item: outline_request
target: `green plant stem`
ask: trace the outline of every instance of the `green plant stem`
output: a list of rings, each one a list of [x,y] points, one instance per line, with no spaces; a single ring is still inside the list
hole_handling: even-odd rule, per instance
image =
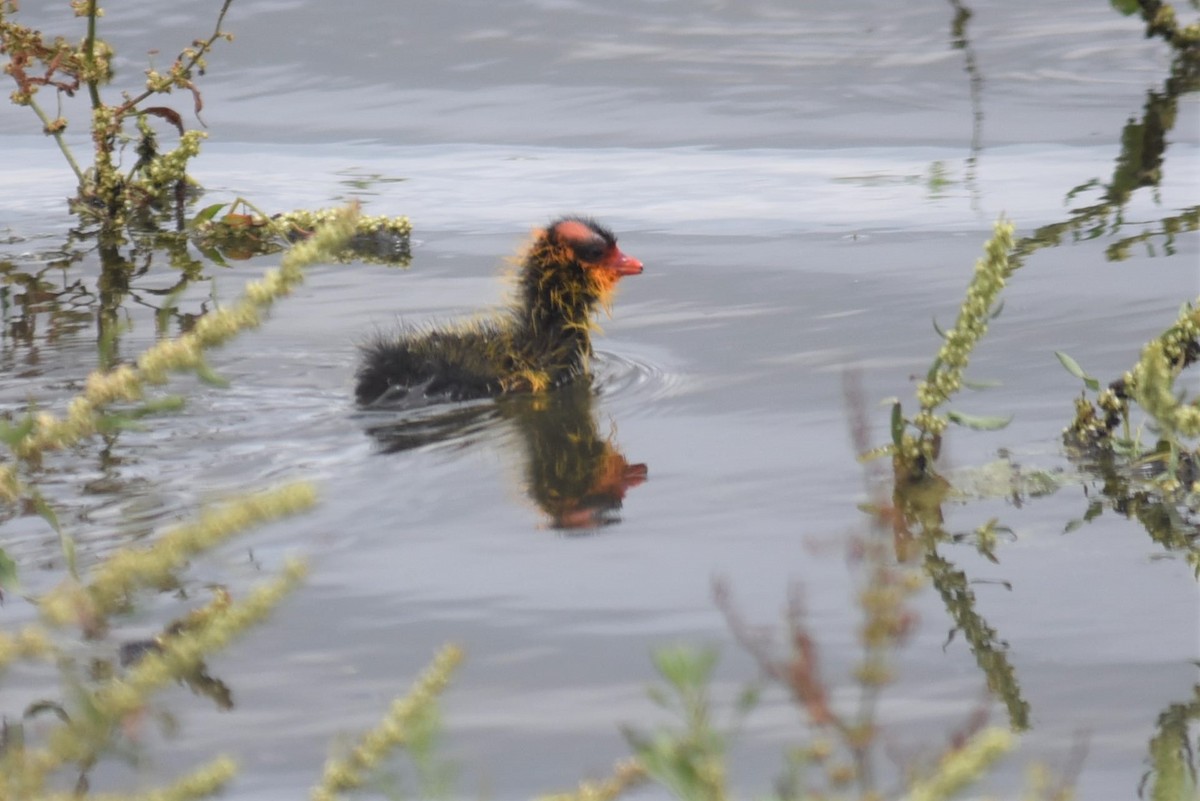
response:
[[[177,71],[173,69],[172,72],[176,74],[187,74],[210,49],[217,39],[222,36],[221,25],[233,0],[225,0],[218,15],[212,35],[208,39],[201,41],[195,53],[186,65]],[[152,95],[158,93],[158,90],[148,88],[140,94],[128,100],[121,106],[120,111],[123,113],[133,108]],[[93,5],[97,0],[92,0]]]
[[[868,797],[871,789],[875,784],[869,742],[863,740],[863,732],[870,731],[876,727],[876,712],[881,691],[880,685],[865,682],[860,685],[861,691],[854,730],[849,730],[843,722],[839,727],[845,742],[851,745],[850,751],[855,767],[855,776],[856,782],[864,798]],[[867,658],[869,662],[882,662],[881,656],[877,653]]]
[[[52,121],[31,95],[28,104],[41,121],[45,130],[52,136],[76,177],[81,187],[84,181],[83,173],[68,147],[61,131],[52,131]]]
[[[102,102],[99,91],[99,85],[95,77],[95,54],[96,28],[98,13],[98,0],[89,0],[87,11],[88,25],[84,46],[84,56],[87,64],[89,76],[87,83],[90,100],[93,111],[100,109]]]

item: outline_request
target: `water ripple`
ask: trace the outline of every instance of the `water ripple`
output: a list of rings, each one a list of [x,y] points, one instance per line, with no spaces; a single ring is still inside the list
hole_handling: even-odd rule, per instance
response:
[[[608,399],[647,401],[652,401],[679,396],[693,390],[692,382],[683,374],[671,371],[659,364],[640,358],[603,351],[597,351],[593,358],[594,387],[598,394]]]

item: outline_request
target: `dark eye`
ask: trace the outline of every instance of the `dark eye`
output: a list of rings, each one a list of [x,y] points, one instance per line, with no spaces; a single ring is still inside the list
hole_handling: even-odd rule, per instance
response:
[[[573,248],[578,261],[590,263],[598,263],[603,259],[607,251],[607,243],[600,239],[592,239],[573,243]]]

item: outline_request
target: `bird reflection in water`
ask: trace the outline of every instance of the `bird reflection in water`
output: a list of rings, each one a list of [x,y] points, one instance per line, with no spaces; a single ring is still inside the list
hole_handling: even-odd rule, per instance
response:
[[[548,392],[507,396],[494,401],[452,408],[443,406],[404,415],[403,419],[368,428],[368,433],[377,440],[383,453],[393,453],[435,444],[451,444],[464,448],[501,420],[510,421],[524,450],[525,492],[548,517],[553,528],[582,534],[618,522],[626,492],[647,480],[647,466],[641,463],[631,464],[619,450],[612,435],[602,437],[593,408],[595,393],[591,381],[586,378]]]

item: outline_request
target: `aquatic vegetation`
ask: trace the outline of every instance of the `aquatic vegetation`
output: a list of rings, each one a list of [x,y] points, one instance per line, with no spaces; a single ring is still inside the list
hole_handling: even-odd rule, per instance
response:
[[[93,681],[74,674],[73,662],[53,639],[52,631],[68,625],[95,632],[97,618],[121,611],[137,590],[155,588],[164,576],[178,570],[186,553],[207,550],[222,538],[245,531],[250,525],[302,510],[313,503],[312,489],[301,485],[239,500],[136,553],[124,549],[100,565],[86,587],[69,580],[41,600],[43,623],[30,625],[16,636],[0,634],[0,668],[17,660],[58,661],[72,701],[40,703],[58,711],[60,721],[36,741],[18,724],[7,724],[0,742],[0,797],[44,801],[68,797],[52,791],[56,777],[77,775],[75,798],[87,792],[89,772],[118,741],[133,735],[157,693],[178,681],[192,682],[205,660],[261,622],[298,583],[308,570],[302,562],[288,562],[278,577],[248,592],[242,600],[232,600],[227,592],[219,591],[208,605],[194,611],[138,653],[130,669]],[[385,754],[406,742],[413,720],[428,713],[463,653],[452,645],[442,650],[408,694],[396,700],[385,720],[346,756],[329,762],[313,799],[333,799],[339,791],[359,785],[363,771],[373,768]],[[139,799],[200,799],[218,793],[236,774],[236,763],[228,757],[219,757],[168,785],[146,793],[102,797],[135,801]],[[196,532],[184,543],[180,542],[184,530]]]
[[[748,624],[735,608],[729,588],[719,581],[715,586],[715,598],[737,642],[755,659],[764,678],[783,687],[807,720],[812,735],[786,751],[784,769],[769,797],[781,801],[812,801],[829,798],[875,801],[895,797],[933,801],[951,798],[986,775],[998,759],[1016,747],[1016,737],[1005,727],[986,725],[986,713],[976,710],[935,758],[904,763],[902,796],[883,789],[895,780],[877,769],[885,729],[878,716],[882,690],[896,679],[892,663],[917,623],[908,601],[925,585],[920,571],[893,561],[888,521],[896,512],[882,505],[876,508],[870,532],[852,538],[853,568],[861,576],[857,604],[864,618],[857,631],[864,656],[852,673],[859,693],[839,693],[843,702],[833,700],[839,684],[822,674],[819,644],[806,626],[798,593],[793,591],[785,616],[784,653],[778,656],[768,629]],[[583,784],[576,792],[542,797],[556,801],[610,799],[649,778],[667,789],[674,797],[691,801],[718,801],[737,796],[729,781],[730,746],[737,728],[759,703],[762,686],[748,684],[732,705],[729,725],[717,727],[718,712],[710,690],[717,651],[674,645],[654,652],[653,661],[667,688],[653,688],[650,697],[681,720],[678,726],[663,725],[650,732],[625,728],[637,761],[619,763],[609,779]],[[1033,799],[1069,798],[1069,776],[1035,785],[1025,797]]]
[[[1003,703],[1007,711],[1011,728],[1016,731],[1023,731],[1029,728],[1030,708],[1022,693],[1016,672],[1008,656],[1008,647],[999,634],[977,611],[975,594],[965,571],[956,568],[951,562],[931,548],[923,557],[922,566],[931,583],[940,595],[955,626],[951,633],[961,632],[986,679],[989,691]]]
[[[62,666],[64,691],[73,701],[42,704],[59,712],[60,722],[36,743],[17,723],[8,727],[0,743],[0,797],[35,801],[60,797],[50,790],[57,778],[75,772],[77,791],[87,792],[89,771],[144,714],[156,693],[180,680],[224,707],[229,704],[227,686],[204,672],[204,660],[259,623],[303,577],[307,568],[300,562],[287,563],[279,577],[235,600],[222,589],[207,606],[193,611],[148,643],[126,644],[135,661],[126,672],[113,672],[97,681],[77,676],[53,632],[71,627],[87,638],[98,638],[108,630],[110,617],[132,609],[140,592],[175,586],[179,572],[194,558],[256,525],[310,508],[317,501],[314,487],[301,483],[242,497],[160,535],[148,547],[119,549],[92,569],[86,582],[72,573],[56,588],[36,599],[42,622],[11,633],[0,633],[0,669],[19,660],[56,661]],[[291,247],[278,269],[249,284],[241,301],[202,317],[191,331],[153,346],[131,365],[93,373],[62,419],[46,412],[30,413],[21,424],[4,428],[5,442],[20,461],[33,462],[46,450],[62,448],[115,423],[114,405],[142,399],[145,386],[165,381],[169,371],[201,367],[204,351],[261,322],[261,313],[303,279],[303,268],[334,253],[353,236],[357,214],[352,207],[320,225],[311,237]],[[443,651],[408,696],[399,699],[382,725],[345,758],[332,761],[314,798],[332,798],[337,791],[351,786],[387,752],[405,743],[406,727],[428,711],[462,653],[451,646]],[[152,793],[121,798],[191,799],[211,797],[228,783],[237,769],[233,760],[223,757]],[[0,481],[7,503],[41,495],[20,480],[16,463],[0,466]],[[63,539],[64,552],[74,550],[70,537]]]
[[[1141,407],[1154,418],[1162,433],[1174,446],[1181,437],[1200,438],[1200,403],[1195,398],[1189,402],[1177,396],[1174,387],[1175,380],[1184,369],[1200,359],[1200,298],[1195,305],[1188,304],[1181,313],[1177,322],[1161,336],[1147,345],[1125,384]]]
[[[1114,0],[1113,6],[1125,14],[1139,13],[1146,25],[1146,37],[1157,36],[1167,42],[1176,52],[1180,58],[1191,59],[1200,59],[1200,23],[1192,23],[1186,26],[1180,26],[1173,6],[1160,0]]]
[[[539,801],[610,801],[617,798],[625,792],[645,782],[647,778],[646,771],[641,762],[634,758],[620,760],[614,767],[610,776],[599,780],[584,780],[574,792],[548,794],[539,796]]]
[[[331,758],[326,765],[319,785],[314,788],[311,795],[312,801],[333,801],[341,792],[362,786],[367,776],[393,751],[411,742],[420,718],[429,714],[438,696],[446,687],[454,670],[464,657],[462,649],[449,644],[440,651],[405,696],[395,700],[385,716],[375,729],[361,736],[356,745],[342,756]]]
[[[1058,354],[1065,368],[1082,381],[1086,390],[1075,400],[1075,417],[1062,434],[1067,453],[1100,481],[1099,492],[1082,518],[1067,524],[1070,531],[1101,516],[1106,505],[1118,513],[1141,522],[1150,537],[1170,552],[1181,553],[1200,578],[1200,528],[1194,520],[1200,508],[1200,399],[1176,387],[1177,379],[1200,359],[1200,299],[1184,304],[1175,323],[1143,348],[1138,362],[1121,377],[1104,386],[1066,354]],[[1141,442],[1147,427],[1155,432],[1156,440],[1150,444]],[[1134,407],[1141,409],[1146,419],[1134,426]]]
[[[1015,242],[1013,227],[998,223],[968,289],[953,330],[938,332],[944,341],[917,393],[920,413],[908,420],[899,401],[892,403],[891,444],[869,452],[860,447],[865,456],[892,455],[897,558],[918,559],[955,624],[953,634],[962,633],[996,697],[1005,703],[1013,729],[1026,729],[1031,714],[999,633],[978,613],[969,577],[937,550],[942,543],[971,542],[990,561],[997,561],[996,534],[1008,531],[994,518],[967,535],[946,529],[944,503],[979,490],[984,476],[996,473],[989,467],[962,469],[948,480],[935,467],[949,421],[980,428],[1000,428],[1008,419],[971,417],[952,411],[938,412],[964,384],[963,372],[972,353],[1001,307],[998,296],[1006,280],[1038,249],[1059,244],[1068,233],[1079,239],[1121,234],[1126,224],[1124,208],[1136,190],[1160,185],[1169,132],[1175,123],[1179,94],[1196,89],[1195,48],[1184,35],[1169,39],[1178,53],[1163,91],[1150,93],[1141,119],[1132,119],[1124,126],[1114,177],[1106,184],[1094,179],[1070,190],[1067,200],[1099,188],[1101,201],[1072,211],[1069,220],[1046,226]],[[1063,436],[1070,455],[1103,480],[1100,496],[1092,500],[1084,517],[1067,525],[1068,532],[1101,515],[1105,502],[1116,512],[1140,520],[1153,540],[1181,555],[1200,572],[1200,531],[1193,522],[1200,500],[1195,448],[1197,401],[1178,392],[1175,379],[1200,355],[1194,306],[1186,303],[1175,324],[1143,350],[1142,358],[1125,376],[1104,389],[1065,353],[1059,360],[1098,395],[1094,403],[1084,395],[1076,403],[1076,420]],[[1194,207],[1164,217],[1157,226],[1124,236],[1106,249],[1108,258],[1119,261],[1138,243],[1173,253],[1178,235],[1200,228],[1200,210]],[[1038,475],[1033,483],[1013,474],[1007,488],[1017,500],[1061,487],[1062,476]],[[1130,404],[1142,406],[1159,435],[1159,443],[1148,451],[1139,447],[1130,423]],[[1158,35],[1175,20],[1169,6],[1147,1],[1139,5],[1160,27],[1148,27],[1148,35]],[[955,26],[967,19],[960,7]]]
[[[335,218],[339,213],[338,209],[296,210],[268,216],[247,201],[239,198],[230,204],[214,204],[203,209],[195,215],[189,224],[192,242],[214,263],[225,264],[225,258],[241,259],[284,251],[293,243],[312,235],[313,231]],[[406,216],[364,215],[356,219],[353,233],[344,246],[331,256],[331,260],[339,262],[377,263],[395,266],[407,266],[411,259],[410,245],[411,223]],[[227,207],[228,211],[221,217],[216,216]],[[247,212],[235,211],[244,206]]]
[[[901,403],[897,401],[892,405],[891,444],[868,455],[891,455],[898,482],[916,482],[935,475],[934,464],[940,452],[942,434],[950,422],[976,428],[997,428],[1007,424],[1008,418],[978,417],[951,410],[939,415],[938,410],[963,387],[963,375],[975,347],[987,332],[989,323],[1003,309],[998,298],[1011,272],[1009,254],[1013,247],[1014,225],[1002,220],[995,224],[993,237],[984,245],[985,255],[978,260],[954,327],[944,332],[937,330],[944,341],[916,394],[920,410],[911,420],[904,417]]]
[[[971,209],[979,211],[981,197],[978,182],[978,168],[983,140],[983,78],[979,68],[976,52],[967,33],[967,27],[974,13],[960,0],[949,0],[955,12],[951,25],[951,41],[954,48],[963,52],[964,60],[964,70],[968,77],[971,106],[972,130],[970,145],[970,155],[966,158],[964,182],[971,198]]]
[[[93,634],[103,630],[105,616],[112,611],[126,608],[133,592],[145,587],[169,586],[170,579],[193,558],[216,547],[240,531],[273,519],[298,513],[312,507],[316,501],[315,487],[305,484],[295,484],[279,489],[246,496],[221,509],[205,512],[193,523],[178,526],[160,535],[152,549],[130,548],[119,550],[97,567],[88,583],[67,582],[37,600],[42,619],[59,627],[77,622],[86,633]]]
[[[161,341],[143,353],[134,365],[124,364],[111,371],[95,371],[86,379],[84,391],[68,403],[66,416],[60,417],[48,412],[30,412],[16,428],[8,430],[3,438],[19,460],[34,461],[45,451],[61,449],[108,426],[121,424],[122,418],[107,409],[116,403],[142,400],[146,386],[164,383],[170,372],[184,370],[206,370],[204,351],[223,344],[242,331],[259,326],[265,311],[303,279],[303,268],[339,250],[353,233],[357,210],[350,209],[317,231],[314,236],[290,249],[277,270],[268,271],[263,278],[248,284],[241,299],[228,307],[211,312],[200,319],[191,330],[175,338]],[[21,494],[16,464],[0,465],[0,491],[4,500],[14,502]]]
[[[233,258],[281,251],[290,242],[307,235],[336,212],[298,210],[275,216],[230,214],[214,219],[224,203],[208,207],[185,222],[184,208],[198,198],[200,186],[186,173],[208,133],[185,126],[183,114],[165,105],[148,105],[178,90],[190,93],[197,122],[205,103],[195,80],[206,70],[206,60],[218,42],[234,39],[222,26],[233,0],[223,0],[212,33],[185,46],[167,69],[146,68],[144,88],[140,93],[122,92],[119,103],[104,103],[102,91],[113,81],[115,50],[97,35],[103,11],[97,0],[74,0],[75,16],[85,19],[86,33],[76,46],[61,36],[52,38],[17,21],[20,5],[12,0],[0,1],[0,53],[9,56],[5,70],[17,87],[10,97],[14,104],[30,108],[43,124],[43,131],[55,141],[76,178],[78,191],[71,208],[82,219],[99,223],[103,237],[123,236],[117,233],[128,226],[128,236],[141,242],[144,250],[163,249],[171,253],[173,263],[193,268],[199,266],[186,252],[186,244],[193,241],[214,263],[224,264],[221,253]],[[337,258],[408,264],[410,225],[405,217],[362,217],[348,253]],[[67,118],[51,118],[37,97],[42,89],[54,89],[59,108],[78,91],[86,90],[91,112],[92,166],[82,166],[66,140]],[[174,147],[163,151],[160,132],[150,125],[152,118],[162,122],[179,137]],[[131,146],[135,160],[127,170],[121,162],[125,152]],[[175,231],[161,229],[162,218],[173,218]]]
[[[219,11],[213,32],[206,39],[197,39],[182,50],[165,72],[147,68],[144,90],[137,94],[123,93],[119,104],[104,103],[101,90],[112,81],[114,51],[97,33],[102,12],[97,0],[76,0],[72,5],[77,16],[86,20],[86,33],[77,45],[60,36],[48,41],[46,35],[14,20],[20,5],[13,0],[0,2],[0,52],[10,57],[5,70],[17,86],[11,97],[12,103],[30,108],[43,124],[43,131],[55,141],[78,181],[75,210],[82,215],[95,216],[111,224],[122,225],[136,210],[182,201],[188,190],[187,163],[199,153],[200,142],[207,135],[198,130],[185,130],[181,114],[166,106],[147,106],[147,101],[178,89],[190,92],[197,117],[204,104],[194,79],[205,70],[206,58],[218,41],[233,39],[221,26],[233,0],[226,0]],[[69,123],[61,116],[52,119],[37,98],[41,89],[54,88],[58,103],[85,89],[90,105],[94,164],[85,168],[72,153],[64,136]],[[160,153],[157,134],[149,127],[148,115],[164,120],[180,134],[176,148]],[[122,173],[119,153],[129,141],[136,141],[136,162]],[[137,134],[128,133],[126,127],[132,120]]]
[[[1095,196],[1092,201],[1071,209],[1068,219],[1041,226],[1017,242],[1010,257],[1016,270],[1028,256],[1044,248],[1058,246],[1069,236],[1073,242],[1121,234],[1136,222],[1127,219],[1126,208],[1137,191],[1160,186],[1173,131],[1179,118],[1179,98],[1200,88],[1200,47],[1193,46],[1176,59],[1161,88],[1148,90],[1140,115],[1130,117],[1122,128],[1119,138],[1119,149],[1112,176],[1106,180],[1093,178],[1076,185],[1065,194],[1064,201],[1069,204],[1082,197]],[[1142,230],[1122,236],[1106,248],[1105,257],[1115,262],[1125,260],[1135,245],[1141,245],[1154,255],[1156,246],[1168,255],[1174,252],[1179,234],[1200,230],[1200,206],[1192,206],[1164,216],[1153,225],[1137,221]]]
[[[1180,466],[1185,468],[1184,476],[1191,476],[1196,468],[1191,465],[1198,453],[1187,449],[1187,441],[1200,438],[1200,398],[1189,399],[1176,391],[1175,382],[1182,372],[1200,359],[1200,298],[1194,303],[1185,303],[1175,323],[1144,347],[1137,363],[1121,377],[1102,389],[1098,380],[1089,375],[1071,357],[1060,353],[1059,357],[1066,369],[1084,382],[1086,390],[1098,393],[1093,403],[1085,393],[1076,401],[1076,418],[1064,432],[1064,443],[1080,455],[1105,451],[1134,458],[1143,457],[1144,450],[1131,431],[1131,403],[1136,404],[1149,416],[1168,452],[1169,460],[1168,481],[1176,481]]]
[[[70,578],[43,600],[43,624],[29,626],[0,651],[0,665],[18,658],[57,661],[63,673],[64,686],[72,689],[70,703],[56,704],[61,718],[37,743],[27,735],[5,737],[0,752],[0,798],[52,799],[56,776],[77,774],[76,789],[87,790],[87,773],[112,746],[113,740],[146,710],[153,695],[196,670],[204,657],[215,653],[264,618],[296,584],[306,570],[299,562],[286,566],[278,578],[249,592],[243,600],[233,601],[220,592],[208,606],[192,614],[185,629],[158,641],[155,649],[147,650],[127,672],[90,682],[75,674],[72,661],[58,644],[51,644],[51,631],[69,625],[94,634],[101,619],[120,610],[133,590],[149,587],[180,558],[175,550],[179,537],[160,539],[138,554],[122,551],[115,557],[125,564],[102,563],[91,583],[83,587]],[[203,520],[194,527],[193,544],[205,545],[262,520],[297,511],[312,502],[302,488],[299,497],[281,504],[262,505],[263,497],[237,502],[222,512],[222,517]],[[161,791],[164,798],[203,798],[220,789],[233,775],[233,762],[222,757]],[[275,497],[282,501],[296,491],[282,489]],[[77,602],[86,597],[88,604],[80,607]]]
[[[1155,736],[1149,742],[1147,763],[1151,766],[1143,777],[1138,796],[1148,797],[1154,800],[1195,799],[1200,788],[1198,778],[1197,753],[1192,743],[1191,727],[1200,720],[1200,684],[1196,684],[1193,697],[1186,702],[1171,704],[1158,717]],[[1149,788],[1149,795],[1144,794]]]

